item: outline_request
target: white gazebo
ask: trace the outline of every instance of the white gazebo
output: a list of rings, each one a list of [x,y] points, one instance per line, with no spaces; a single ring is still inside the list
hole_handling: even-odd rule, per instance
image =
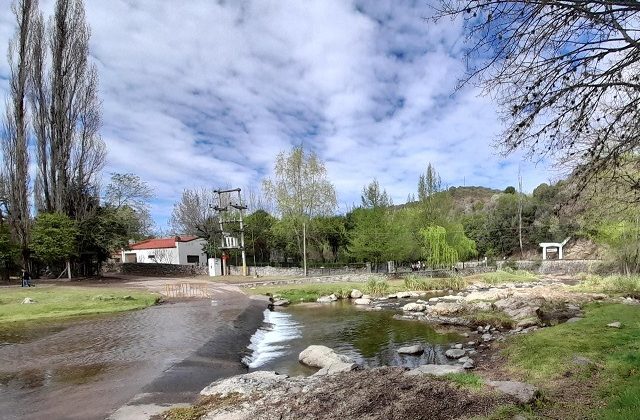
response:
[[[557,250],[558,254],[558,259],[562,260],[563,258],[563,248],[566,243],[570,240],[570,236],[563,241],[564,242],[558,243],[540,243],[539,246],[542,247],[542,252],[543,252],[542,256],[543,260],[547,260],[547,255],[548,249],[553,249],[554,251]]]

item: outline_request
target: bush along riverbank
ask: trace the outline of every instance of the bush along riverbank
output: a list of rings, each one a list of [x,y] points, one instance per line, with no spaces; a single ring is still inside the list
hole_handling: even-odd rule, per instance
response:
[[[313,376],[292,378],[272,372],[255,372],[218,381],[203,390],[200,400],[193,406],[169,411],[162,417],[169,419],[225,419],[290,419],[299,418],[324,419],[480,418],[491,419],[530,418],[612,418],[627,419],[636,418],[640,408],[640,301],[615,289],[612,296],[581,291],[606,289],[589,285],[566,286],[554,278],[531,283],[524,282],[494,286],[476,283],[455,294],[428,298],[425,292],[396,292],[377,297],[364,295],[360,290],[351,290],[347,295],[364,310],[397,309],[399,319],[453,325],[465,338],[465,342],[453,344],[446,354],[450,364],[420,366],[411,370],[389,367],[362,369],[346,358],[325,348],[308,356],[300,355],[301,362],[319,368]],[[611,279],[598,282],[610,290]],[[407,354],[421,349],[397,349]]]

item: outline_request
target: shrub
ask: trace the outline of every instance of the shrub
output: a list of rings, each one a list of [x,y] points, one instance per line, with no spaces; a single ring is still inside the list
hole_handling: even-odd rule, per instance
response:
[[[640,276],[633,276],[616,275],[607,277],[593,276],[585,276],[582,281],[577,287],[582,289],[586,289],[592,291],[616,294],[622,294],[636,296],[640,295]]]
[[[389,285],[387,281],[382,279],[370,278],[366,284],[365,290],[366,290],[368,294],[376,296],[381,296],[388,293],[389,289]]]

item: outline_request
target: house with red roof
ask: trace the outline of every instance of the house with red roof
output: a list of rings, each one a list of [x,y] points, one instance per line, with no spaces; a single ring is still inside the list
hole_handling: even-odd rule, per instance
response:
[[[147,263],[205,265],[207,264],[207,257],[204,251],[206,243],[204,239],[193,236],[175,236],[167,238],[159,238],[151,239],[135,243],[129,245],[129,249],[122,251],[122,261],[126,263]]]

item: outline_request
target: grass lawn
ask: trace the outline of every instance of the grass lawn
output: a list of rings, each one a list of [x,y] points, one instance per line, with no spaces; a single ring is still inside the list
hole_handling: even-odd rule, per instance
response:
[[[357,289],[366,294],[370,292],[372,282],[338,282],[334,283],[324,283],[296,284],[276,286],[261,286],[244,290],[248,293],[256,295],[264,295],[267,293],[278,295],[289,300],[293,303],[310,302],[315,302],[318,297],[335,294],[339,297],[346,297],[353,289]],[[383,292],[378,294],[394,293],[401,290],[406,290],[403,280],[391,280],[385,282],[387,286],[380,288],[380,282],[376,282],[375,288],[371,292],[379,291]]]
[[[48,285],[39,285],[34,288],[10,287],[0,289],[0,324],[24,321],[65,318],[82,315],[111,313],[143,308],[153,305],[158,301],[159,295],[147,292],[110,288],[72,287]],[[28,297],[37,302],[32,304],[24,304],[20,303]]]
[[[466,277],[467,281],[472,282],[481,282],[492,285],[508,283],[521,283],[534,282],[538,280],[538,275],[525,270],[518,270],[507,269],[503,270],[498,270],[494,272],[483,273]]]
[[[616,304],[592,304],[586,307],[586,316],[583,320],[544,329],[529,335],[515,337],[503,351],[507,358],[507,369],[517,376],[540,387],[547,395],[551,405],[550,410],[556,414],[571,414],[567,418],[637,419],[640,415],[640,306]],[[615,320],[623,324],[620,329],[606,327]]]

